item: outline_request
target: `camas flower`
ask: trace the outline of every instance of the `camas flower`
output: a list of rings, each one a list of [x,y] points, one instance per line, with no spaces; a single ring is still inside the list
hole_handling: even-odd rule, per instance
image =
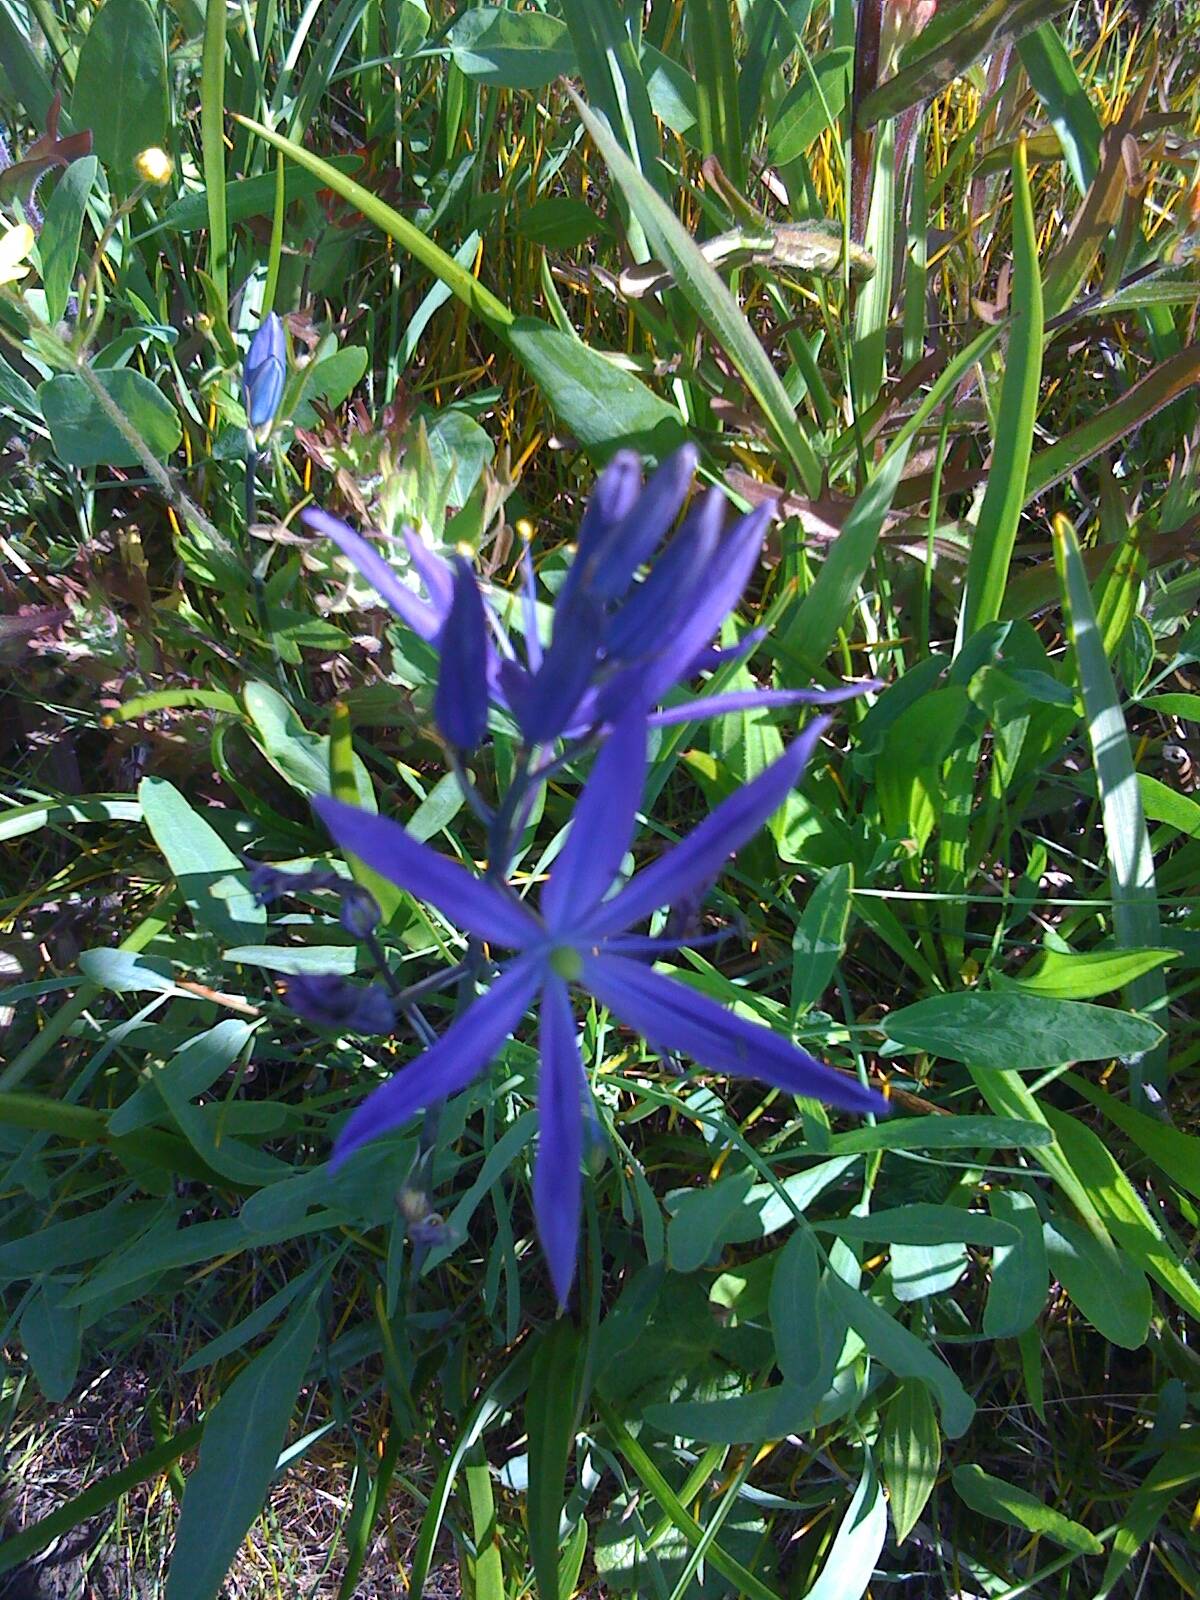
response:
[[[621,451],[600,476],[581,523],[574,560],[556,599],[552,636],[544,652],[538,638],[532,562],[524,551],[523,636],[518,647],[491,612],[468,595],[478,584],[465,562],[452,567],[409,529],[404,535],[413,567],[424,585],[427,599],[403,582],[377,549],[341,520],[315,507],[300,514],[311,530],[330,538],[400,617],[441,653],[436,719],[448,741],[465,750],[483,736],[487,701],[511,712],[530,747],[602,729],[630,710],[641,709],[658,725],[749,709],[802,703],[833,704],[876,685],[853,684],[827,691],[754,689],[713,696],[664,710],[658,709],[674,688],[757,645],[762,633],[751,631],[730,651],[715,650],[711,642],[740,600],[757,561],[772,509],[765,504],[726,527],[727,498],[715,487],[695,503],[672,538],[666,542],[691,486],[698,458],[694,447],[684,446],[643,485],[637,456]]]
[[[395,1025],[395,1013],[392,1001],[384,989],[377,985],[359,986],[336,974],[302,974],[289,975],[283,982],[287,1002],[297,1014],[315,1026],[336,1031],[372,1035],[390,1033]]]
[[[338,844],[490,945],[516,951],[494,981],[426,1052],[370,1095],[351,1115],[337,1140],[334,1163],[376,1137],[407,1122],[416,1112],[463,1089],[484,1070],[535,1000],[540,1006],[539,1138],[533,1184],[536,1223],[559,1302],[565,1303],[574,1274],[581,1198],[580,1166],[587,1085],[577,1041],[570,988],[585,990],[660,1051],[678,1054],[714,1070],[755,1077],[786,1091],[858,1112],[887,1110],[883,1097],[822,1063],[772,1029],[751,1023],[646,963],[671,943],[628,932],[660,907],[677,903],[713,881],[728,856],[748,841],[789,795],[828,722],[817,718],[767,770],[720,805],[684,839],[606,898],[631,844],[646,771],[646,721],[635,713],[616,721],[575,807],[570,833],[541,895],[539,911],[419,842],[390,820],[318,795],[313,803]]]

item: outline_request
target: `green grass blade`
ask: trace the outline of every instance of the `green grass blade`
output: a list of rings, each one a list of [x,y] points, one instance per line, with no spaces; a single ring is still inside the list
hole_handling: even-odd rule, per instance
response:
[[[703,153],[716,155],[725,172],[736,187],[741,188],[745,180],[745,161],[738,96],[738,78],[734,45],[731,10],[727,0],[689,0],[686,10],[687,36],[696,88],[700,143]]]
[[[728,286],[708,262],[667,203],[650,186],[624,152],[608,124],[570,90],[579,114],[643,227],[653,253],[669,267],[681,292],[733,361],[808,493],[818,494],[823,474],[813,447],[798,424],[786,390]]]
[[[795,681],[806,680],[828,652],[875,555],[881,531],[907,459],[907,446],[889,452],[849,513],[839,535],[830,546],[812,589],[805,595],[793,617],[782,621],[774,643],[781,661],[789,664],[788,679],[799,669]]]
[[[1054,542],[1069,636],[1073,646],[1099,794],[1113,899],[1113,928],[1118,945],[1132,949],[1167,945],[1160,920],[1154,865],[1129,737],[1112,673],[1103,648],[1087,577],[1073,527],[1061,516],[1054,522]],[[1125,996],[1131,1008],[1149,1013],[1164,1027],[1167,1022],[1165,980],[1160,969],[1143,974],[1126,985]],[[1166,1042],[1162,1042],[1129,1068],[1135,1087],[1149,1081],[1161,1094],[1166,1082]]]
[[[1042,363],[1043,307],[1035,228],[1024,143],[1018,140],[1013,163],[1014,276],[1010,328],[986,491],[972,540],[960,629],[960,642],[999,617],[1026,490],[1037,412]]]
[[[1080,194],[1085,194],[1099,169],[1102,126],[1058,32],[1052,23],[1046,22],[1019,41],[1017,48],[1023,65],[1059,139],[1073,181]]]
[[[202,158],[209,227],[208,271],[224,302],[228,302],[228,242],[225,182],[224,112],[226,43],[226,0],[207,0],[200,85]]]
[[[855,309],[854,336],[851,354],[855,406],[860,413],[874,403],[883,386],[886,364],[886,343],[890,320],[892,296],[896,188],[895,165],[895,126],[890,121],[881,129],[875,141],[874,172],[864,244],[877,261],[875,275],[860,289]]]

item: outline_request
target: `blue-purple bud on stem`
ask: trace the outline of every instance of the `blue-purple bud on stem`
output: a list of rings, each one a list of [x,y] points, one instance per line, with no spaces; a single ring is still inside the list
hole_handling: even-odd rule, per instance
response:
[[[243,397],[249,426],[256,429],[266,426],[274,419],[282,398],[286,375],[286,343],[282,320],[272,310],[252,338],[244,367],[243,382]]]

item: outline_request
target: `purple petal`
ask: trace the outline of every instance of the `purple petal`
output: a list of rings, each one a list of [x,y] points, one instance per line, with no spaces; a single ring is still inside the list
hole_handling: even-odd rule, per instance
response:
[[[453,587],[453,572],[449,564],[433,551],[421,536],[407,525],[402,531],[404,540],[413,566],[423,582],[435,609],[443,615],[448,611],[451,603]]]
[[[543,986],[540,1019],[540,1065],[538,1091],[539,1134],[533,1182],[533,1199],[537,1229],[560,1307],[565,1307],[575,1272],[581,1203],[582,1105],[583,1071],[567,987],[561,978],[549,975]]]
[[[764,708],[784,707],[797,704],[831,705],[840,703],[882,686],[878,680],[844,685],[828,690],[779,690],[757,689],[704,697],[652,713],[648,722],[653,726],[664,726],[702,720],[729,713]]]
[[[553,637],[538,674],[531,677],[522,704],[514,707],[524,737],[530,745],[548,743],[557,738],[571,721],[592,677],[600,638],[601,614],[594,600],[584,590],[565,601],[560,596],[557,602]]]
[[[641,459],[634,451],[622,450],[616,453],[596,481],[585,507],[576,538],[576,555],[559,594],[560,601],[569,597],[582,584],[588,562],[613,526],[629,513],[642,489]]]
[[[711,1069],[758,1079],[796,1095],[814,1099],[851,1111],[886,1114],[890,1108],[883,1096],[822,1063],[767,1026],[749,1022],[705,996],[623,956],[585,955],[580,983],[617,1016],[661,1051],[678,1052]]]
[[[463,558],[456,556],[452,604],[439,638],[439,669],[433,710],[438,728],[450,744],[463,751],[475,750],[486,734],[488,710],[488,641],[484,607],[475,576]]]
[[[462,1090],[484,1069],[525,1014],[537,990],[541,975],[541,963],[534,957],[524,957],[508,967],[485,994],[477,998],[449,1027],[436,1043],[369,1095],[356,1109],[339,1134],[332,1159],[333,1167],[340,1165],[352,1151],[384,1133],[404,1125],[418,1111]]]
[[[312,804],[339,845],[402,888],[437,907],[461,928],[498,945],[519,948],[542,934],[541,926],[528,910],[499,889],[465,870],[462,866],[413,838],[400,824],[328,797],[315,795]]]
[[[626,592],[637,570],[648,560],[670,531],[688,494],[699,459],[699,452],[693,445],[685,445],[668,458],[651,477],[633,505],[617,525],[610,529],[589,559],[582,581],[591,592],[604,601],[616,600]]]
[[[529,543],[523,540],[520,559],[522,584],[521,595],[525,656],[532,672],[536,673],[541,668],[543,656],[538,625],[536,597],[537,592],[536,577]]]
[[[385,601],[420,637],[434,641],[444,619],[444,612],[423,601],[403,583],[385,559],[364,539],[343,521],[318,508],[311,507],[301,512],[301,520],[313,531],[333,540],[343,554]]]
[[[713,671],[720,666],[743,659],[759,646],[768,635],[769,629],[760,626],[749,630],[735,645],[727,647],[707,646],[689,665],[686,677],[691,678],[703,672]]]
[[[645,781],[646,759],[645,719],[632,714],[616,725],[600,750],[588,780],[576,804],[567,842],[554,864],[540,902],[543,916],[551,930],[580,924],[611,886],[630,844]]]
[[[587,935],[595,937],[624,932],[660,906],[673,904],[685,898],[693,886],[713,880],[729,856],[748,842],[787,798],[800,777],[830,719],[820,717],[810,724],[775,763],[723,802],[685,838],[636,875],[612,900],[603,903],[588,920]]]
[[[764,535],[773,513],[769,502],[741,518],[724,540],[709,566],[705,581],[692,596],[689,609],[680,627],[671,635],[647,674],[643,683],[644,703],[648,708],[659,703],[667,692],[686,677],[691,666],[739,602],[759,558]]]
[[[720,491],[715,488],[702,497],[666,550],[656,561],[645,579],[634,591],[607,625],[604,643],[609,660],[637,661],[659,651],[663,640],[671,638],[672,630],[666,620],[690,610],[693,595],[702,589],[721,544],[721,532],[726,512],[726,501]],[[711,634],[702,643],[708,644]]]
[[[287,1002],[300,1017],[317,1027],[343,1032],[373,1035],[391,1033],[395,1026],[395,1008],[386,990],[379,985],[360,986],[337,974],[297,973],[284,978],[284,991]]]

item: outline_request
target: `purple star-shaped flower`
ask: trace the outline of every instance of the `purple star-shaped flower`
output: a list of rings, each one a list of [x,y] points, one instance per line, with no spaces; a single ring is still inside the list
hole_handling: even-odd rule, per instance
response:
[[[484,941],[518,952],[492,983],[425,1053],[369,1096],[352,1114],[337,1140],[334,1161],[468,1085],[486,1066],[540,996],[539,1138],[533,1188],[537,1227],[559,1301],[564,1304],[574,1276],[581,1197],[580,1167],[586,1082],[569,998],[572,984],[589,993],[657,1048],[689,1057],[709,1069],[752,1076],[792,1093],[855,1111],[886,1112],[884,1097],[830,1068],[771,1029],[751,1023],[645,963],[645,955],[662,951],[665,942],[627,932],[660,907],[679,902],[712,882],[729,856],[747,842],[788,797],[829,721],[816,719],[774,764],[723,803],[688,835],[605,900],[631,844],[646,771],[646,721],[639,713],[616,723],[576,804],[571,831],[544,887],[539,915],[504,889],[478,877],[414,839],[399,824],[322,796],[313,802],[338,844]]]

